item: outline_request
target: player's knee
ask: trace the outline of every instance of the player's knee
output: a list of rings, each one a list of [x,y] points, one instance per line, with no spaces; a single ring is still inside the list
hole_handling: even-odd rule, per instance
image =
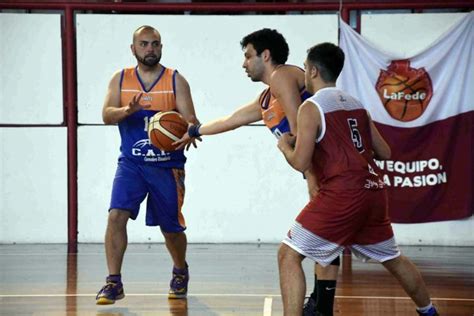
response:
[[[116,227],[122,227],[126,225],[128,220],[130,216],[129,212],[116,209],[111,209],[109,213],[108,220],[108,225],[110,225]]]
[[[165,239],[169,242],[176,242],[182,238],[185,237],[184,232],[168,232],[162,231],[162,233]]]
[[[281,244],[279,248],[277,256],[278,258],[278,262],[280,263],[284,261],[286,259],[288,250],[288,246],[284,244]]]
[[[382,265],[389,270],[396,270],[400,267],[404,265],[406,261],[404,256],[401,255],[383,262],[382,261]]]
[[[303,257],[301,255],[285,244],[281,244],[281,245],[278,251],[278,262],[281,264],[288,261],[302,261]]]
[[[382,264],[390,273],[398,278],[400,276],[406,274],[406,271],[409,270],[409,264],[404,256],[398,256],[398,257],[382,262]]]

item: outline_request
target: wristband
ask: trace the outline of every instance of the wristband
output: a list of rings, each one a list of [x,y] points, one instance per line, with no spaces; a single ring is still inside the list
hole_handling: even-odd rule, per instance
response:
[[[199,133],[199,129],[201,126],[201,124],[196,124],[198,125],[191,125],[188,129],[188,135],[193,138],[199,137],[202,135]]]

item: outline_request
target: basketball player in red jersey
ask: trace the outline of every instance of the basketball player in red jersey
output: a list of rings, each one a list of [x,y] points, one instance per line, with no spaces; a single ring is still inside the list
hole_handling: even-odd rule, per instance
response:
[[[185,143],[189,141],[190,136],[210,135],[222,133],[245,125],[263,120],[265,124],[277,138],[282,134],[288,132],[296,133],[297,129],[296,115],[298,107],[309,95],[305,88],[303,69],[292,65],[285,64],[289,54],[289,47],[284,37],[277,30],[262,29],[249,34],[242,39],[241,46],[244,51],[244,61],[242,66],[252,81],[257,82],[262,82],[268,86],[258,97],[229,115],[204,124],[191,126],[188,133],[182,139]],[[315,266],[315,284],[313,293],[305,306],[305,315],[315,315],[316,311],[332,316],[333,306],[340,257],[336,257],[326,269],[319,266]],[[317,184],[311,171],[306,171],[305,175],[308,185],[310,196],[317,195]]]
[[[402,255],[395,241],[390,221],[388,215],[386,191],[374,161],[374,155],[381,159],[388,159],[391,153],[390,148],[378,132],[369,115],[360,102],[351,96],[335,87],[335,82],[344,64],[344,52],[338,47],[329,43],[323,43],[309,49],[305,65],[305,79],[307,90],[314,94],[299,107],[297,117],[298,130],[296,136],[286,133],[279,139],[278,146],[285,156],[289,164],[296,170],[305,171],[312,167],[320,185],[319,193],[308,203],[298,216],[279,249],[278,257],[280,273],[280,282],[285,316],[301,316],[305,290],[305,279],[301,264],[303,259],[307,257],[325,266],[341,253],[346,245],[352,248],[353,253],[365,259],[371,259],[381,262],[388,271],[392,273],[415,303],[420,315],[438,315],[432,304],[424,282],[418,270],[410,260]]]
[[[117,71],[110,81],[103,108],[103,121],[107,124],[118,124],[121,137],[121,151],[112,190],[112,194],[105,237],[105,246],[107,263],[109,274],[106,279],[106,285],[97,293],[96,304],[111,304],[125,296],[121,276],[121,270],[123,258],[127,244],[127,233],[126,226],[129,218],[136,219],[142,201],[147,197],[146,226],[159,226],[165,239],[166,245],[174,264],[168,298],[185,298],[187,294],[187,286],[189,278],[186,256],[187,239],[184,232],[186,228],[184,218],[181,212],[184,196],[184,166],[186,159],[182,150],[169,152],[161,151],[150,144],[147,133],[149,119],[159,111],[178,111],[189,123],[198,123],[195,113],[189,86],[185,78],[175,70],[167,68],[160,63],[162,52],[161,34],[151,26],[141,26],[134,32],[131,50],[137,60],[138,66]]]

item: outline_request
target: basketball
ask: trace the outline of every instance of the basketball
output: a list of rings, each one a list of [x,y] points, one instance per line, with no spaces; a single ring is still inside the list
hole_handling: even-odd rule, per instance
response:
[[[178,112],[172,111],[165,112],[160,112],[151,117],[148,127],[148,134],[151,144],[161,150],[166,151],[172,151],[176,149],[172,144],[182,138],[183,135],[187,132],[188,124],[184,119]]]
[[[399,76],[388,77],[383,83],[384,93],[385,100],[384,105],[392,117],[402,121],[410,121],[416,119],[423,113],[425,106],[423,101],[427,94],[425,88],[425,82],[418,77],[412,78],[408,78]]]
[[[408,61],[404,60],[402,61],[393,61],[386,71],[382,70],[376,86],[380,98],[386,110],[392,117],[400,121],[406,122],[414,120],[422,115],[429,103],[432,95],[432,87],[431,80],[427,72],[422,68],[419,69],[411,68]]]

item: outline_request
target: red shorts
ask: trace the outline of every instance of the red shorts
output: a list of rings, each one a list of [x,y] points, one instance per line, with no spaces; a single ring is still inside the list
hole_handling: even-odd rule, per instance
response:
[[[379,243],[393,237],[393,232],[388,215],[387,198],[387,194],[385,189],[377,190],[349,190],[336,192],[329,190],[321,190],[316,197],[308,203],[298,216],[296,220],[302,227],[316,235],[341,246],[347,246],[355,244],[362,245],[369,245]]]

